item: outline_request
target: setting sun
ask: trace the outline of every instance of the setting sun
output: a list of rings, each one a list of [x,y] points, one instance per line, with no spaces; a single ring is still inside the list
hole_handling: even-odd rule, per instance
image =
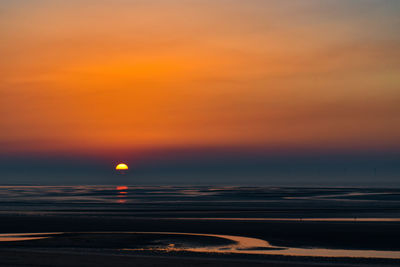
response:
[[[128,166],[127,165],[123,163],[119,163],[115,168],[117,170],[128,170]]]

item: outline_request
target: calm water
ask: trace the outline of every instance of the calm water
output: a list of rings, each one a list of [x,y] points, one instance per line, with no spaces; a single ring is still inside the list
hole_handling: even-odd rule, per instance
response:
[[[192,219],[197,218],[205,219],[222,218],[228,218],[237,220],[245,218],[255,220],[281,218],[292,220],[302,219],[306,220],[315,219],[338,218],[342,220],[366,220],[377,218],[388,218],[395,219],[400,218],[400,189],[348,188],[288,188],[266,187],[238,187],[174,186],[136,186],[122,185],[118,186],[0,186],[0,213],[48,213],[105,214],[119,216],[154,217]]]

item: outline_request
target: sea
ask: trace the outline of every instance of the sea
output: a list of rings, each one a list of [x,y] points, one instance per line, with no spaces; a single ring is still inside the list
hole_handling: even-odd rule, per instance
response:
[[[219,219],[240,220],[365,220],[387,220],[400,221],[400,188],[345,188],[337,187],[333,188],[277,187],[259,186],[255,187],[237,186],[147,186],[123,185],[77,185],[75,186],[0,186],[0,213],[7,214],[75,214],[142,217],[177,218],[184,220],[198,219],[205,220]]]

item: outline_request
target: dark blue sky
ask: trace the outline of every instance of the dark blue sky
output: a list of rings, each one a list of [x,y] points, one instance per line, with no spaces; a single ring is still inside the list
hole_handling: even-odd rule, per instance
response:
[[[127,175],[117,175],[114,169],[116,161],[94,157],[73,155],[53,156],[34,155],[26,156],[1,156],[0,161],[0,184],[52,184],[56,185],[69,184],[197,184],[246,184],[250,185],[325,186],[400,186],[400,160],[399,153],[391,152],[360,152],[356,153],[332,152],[312,152],[300,151],[296,153],[281,152],[264,150],[249,150],[237,148],[210,149],[178,149],[149,152],[146,159],[140,159],[137,154],[125,152],[124,161],[131,167]]]

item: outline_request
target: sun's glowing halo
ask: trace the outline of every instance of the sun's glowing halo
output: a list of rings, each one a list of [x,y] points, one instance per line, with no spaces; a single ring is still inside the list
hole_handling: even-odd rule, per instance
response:
[[[128,170],[128,166],[124,163],[120,163],[114,168],[117,170]]]

